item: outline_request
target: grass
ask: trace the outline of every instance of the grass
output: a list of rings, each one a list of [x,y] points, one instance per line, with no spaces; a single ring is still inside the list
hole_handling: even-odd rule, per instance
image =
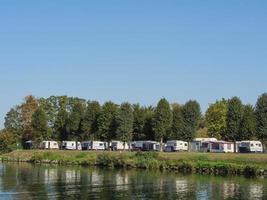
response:
[[[239,175],[243,174],[248,176],[267,175],[267,154],[238,154],[202,153],[186,152],[172,153],[138,152],[111,152],[93,151],[89,152],[56,150],[19,150],[0,155],[2,161],[13,161],[24,162],[45,163],[68,164],[80,165],[109,167],[128,168],[159,169],[177,171],[185,173],[213,174],[216,175]]]

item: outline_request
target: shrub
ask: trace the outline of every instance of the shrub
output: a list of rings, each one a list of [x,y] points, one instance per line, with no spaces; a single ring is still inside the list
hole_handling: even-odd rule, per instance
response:
[[[15,149],[16,147],[16,139],[12,133],[6,130],[0,132],[0,153],[6,153],[11,151]]]

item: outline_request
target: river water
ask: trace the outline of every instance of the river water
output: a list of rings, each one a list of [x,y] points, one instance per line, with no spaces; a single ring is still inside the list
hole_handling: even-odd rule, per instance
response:
[[[160,199],[164,200],[169,199],[208,199],[212,200],[221,199],[267,199],[267,179],[249,179],[242,177],[224,177],[193,175],[183,175],[172,172],[166,172],[139,170],[119,170],[92,168],[66,166],[27,164],[29,163],[0,163],[0,199],[95,199],[121,199],[125,200],[132,199]]]

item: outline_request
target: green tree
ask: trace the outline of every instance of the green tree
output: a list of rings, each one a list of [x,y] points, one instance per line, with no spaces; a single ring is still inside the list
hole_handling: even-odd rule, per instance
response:
[[[85,112],[84,117],[82,121],[82,139],[84,140],[91,139],[89,140],[94,140],[98,130],[97,129],[97,121],[101,111],[101,107],[99,103],[96,101],[89,101]]]
[[[128,103],[122,103],[118,111],[116,118],[117,130],[116,129],[117,138],[121,141],[123,142],[123,150],[125,150],[125,143],[131,141],[133,134],[133,125],[134,117],[132,108],[130,104]]]
[[[257,101],[256,106],[255,113],[256,111],[256,125],[257,123],[256,135],[259,140],[261,140],[265,148],[265,143],[267,139],[267,93],[264,93],[259,97]]]
[[[118,110],[118,106],[112,102],[110,101],[103,104],[102,109],[98,118],[98,138],[109,143],[111,140],[115,138],[116,128],[117,127],[115,118]]]
[[[241,100],[237,97],[232,97],[228,102],[228,106],[226,124],[226,130],[225,137],[224,139],[232,141],[235,143],[242,138],[240,134],[241,130],[241,124],[243,113],[243,106]],[[234,145],[234,149],[236,146],[237,145]],[[235,148],[234,150],[236,150]]]
[[[19,137],[21,137],[21,134],[23,130],[22,126],[21,111],[21,107],[19,106],[15,106],[15,107],[10,109],[10,110],[6,115],[4,125],[6,130],[7,130],[15,134]]]
[[[210,104],[210,105],[206,112],[205,116],[207,125],[207,129],[209,137],[214,137],[218,139],[219,139],[223,138],[226,130],[226,127],[227,109],[227,101],[223,99],[219,101],[217,101],[213,104]]]
[[[145,139],[146,135],[145,137],[144,129],[146,120],[146,109],[138,104],[135,104],[131,107],[133,107],[133,114],[134,118],[133,125],[133,139],[136,140],[140,140]]]
[[[153,120],[153,131],[155,132],[155,136],[160,142],[160,149],[162,152],[163,143],[163,139],[164,137],[168,137],[167,133],[170,131],[172,123],[172,113],[171,111],[169,102],[164,98],[159,101],[155,110],[155,112]]]
[[[253,106],[249,105],[244,105],[243,108],[242,118],[240,124],[240,135],[239,139],[242,140],[247,140],[251,139],[255,136],[256,128],[256,119],[255,112]]]
[[[184,123],[183,119],[182,106],[181,106],[178,104],[174,104],[172,110],[173,119],[172,126],[172,130],[171,139],[173,139],[178,140],[183,138],[183,127]]]
[[[154,108],[151,106],[147,107],[145,107],[144,125],[143,129],[143,133],[144,137],[138,139],[138,140],[143,139],[151,140],[155,140],[155,135],[153,129],[153,124],[154,112]]]
[[[201,115],[200,106],[198,102],[194,100],[190,100],[182,107],[183,123],[182,131],[182,135],[181,139],[185,141],[190,141],[194,138],[195,138]]]
[[[46,114],[43,110],[42,108],[38,108],[35,112],[32,117],[32,121],[33,135],[32,141],[33,139],[36,143],[37,144],[41,144],[39,143],[43,140],[46,140],[51,139],[51,136],[48,135],[48,119]]]
[[[66,126],[67,134],[68,132],[69,139],[73,139],[76,140],[81,139],[81,123],[84,116],[85,106],[82,102],[77,99],[73,99],[73,101],[70,108],[71,111],[70,111]]]
[[[61,108],[57,114],[54,126],[55,138],[59,139],[61,141],[67,140],[68,136],[67,129],[66,131],[66,126],[68,118],[68,114],[66,110],[63,108]]]

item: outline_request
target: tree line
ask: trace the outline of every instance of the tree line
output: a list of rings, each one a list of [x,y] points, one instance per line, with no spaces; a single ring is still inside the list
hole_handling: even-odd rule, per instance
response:
[[[14,145],[19,143],[23,146],[27,140],[32,140],[37,144],[43,140],[76,140],[80,141],[87,140],[100,140],[108,142],[115,139],[125,142],[136,140],[155,140],[161,143],[169,139],[173,139],[189,141],[196,137],[214,137],[228,141],[233,141],[255,139],[266,141],[267,137],[267,93],[263,93],[258,99],[255,106],[249,105],[244,105],[238,97],[234,97],[230,99],[222,99],[210,104],[206,112],[202,115],[199,103],[194,100],[190,100],[183,105],[176,103],[171,104],[164,98],[160,99],[156,106],[143,106],[126,102],[119,105],[110,101],[106,102],[102,105],[96,101],[88,101],[77,97],[59,96],[51,96],[47,98],[37,98],[31,95],[25,97],[23,103],[15,106],[6,114],[5,121],[5,128],[1,131],[0,138],[0,150],[8,150],[14,148]]]

